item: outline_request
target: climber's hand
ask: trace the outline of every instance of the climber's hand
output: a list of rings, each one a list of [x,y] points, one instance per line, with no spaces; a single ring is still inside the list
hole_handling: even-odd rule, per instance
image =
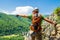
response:
[[[54,23],[54,27],[56,27],[57,23]]]
[[[16,15],[17,18],[19,15]]]
[[[55,35],[57,35],[57,26],[56,28],[57,23],[54,24],[55,30]]]

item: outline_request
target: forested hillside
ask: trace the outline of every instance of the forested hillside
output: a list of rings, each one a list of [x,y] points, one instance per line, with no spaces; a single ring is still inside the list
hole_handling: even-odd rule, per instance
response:
[[[17,17],[13,15],[8,15],[1,13],[0,14],[0,35],[10,35],[11,34],[24,32],[28,31],[30,23],[29,21],[31,21],[29,19],[20,17],[21,16]]]
[[[19,35],[24,35],[26,31],[27,33],[29,29],[29,26],[31,22],[29,21],[32,21],[27,18],[25,18],[18,16],[18,17],[14,15],[8,15],[4,13],[1,13],[0,11],[0,36],[1,36],[3,37],[0,37],[1,40],[2,38],[2,40],[5,38],[3,36],[5,35],[5,36],[10,35],[14,35],[12,34],[16,35],[20,34]],[[12,36],[11,39],[14,37],[14,38],[18,38],[17,39],[13,39],[15,40],[19,39],[21,37],[23,40],[22,36],[16,37]],[[5,39],[8,40],[10,39],[8,38],[7,36]],[[23,33],[24,34],[22,34],[22,33]],[[9,36],[9,37],[10,37],[11,36]],[[7,38],[8,39],[6,39],[6,38]]]

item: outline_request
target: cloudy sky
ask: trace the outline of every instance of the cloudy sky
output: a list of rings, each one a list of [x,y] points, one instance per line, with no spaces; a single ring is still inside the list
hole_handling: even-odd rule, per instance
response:
[[[13,15],[20,14],[24,15],[22,14],[26,15],[31,14],[32,10],[36,8],[39,8],[40,11],[39,12],[44,15],[51,14],[56,7],[60,7],[60,0],[0,0],[0,12],[3,12],[7,14],[12,14]]]

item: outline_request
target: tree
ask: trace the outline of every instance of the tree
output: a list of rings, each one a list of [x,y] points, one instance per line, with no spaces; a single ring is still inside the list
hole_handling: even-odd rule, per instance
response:
[[[57,7],[54,11],[54,13],[55,17],[54,17],[57,22],[60,23],[59,19],[60,21],[60,7]]]
[[[54,14],[57,14],[55,15],[60,16],[60,7],[58,7],[54,10]]]

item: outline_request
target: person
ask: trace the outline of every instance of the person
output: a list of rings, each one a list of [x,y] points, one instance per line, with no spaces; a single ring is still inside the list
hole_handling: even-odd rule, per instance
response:
[[[39,9],[34,9],[32,12],[32,17],[31,15],[32,19],[32,22],[30,26],[30,31],[34,31],[31,33],[31,40],[42,40],[42,34],[41,29],[42,31],[41,23],[42,25],[42,20],[44,20],[52,24],[56,27],[57,23],[50,20],[46,18],[45,18],[40,14],[39,13]],[[30,18],[30,16],[24,16],[26,15],[22,16],[23,17]],[[57,30],[56,33],[57,35]],[[17,16],[19,16],[18,14]],[[20,14],[20,16],[21,16],[21,15]]]

